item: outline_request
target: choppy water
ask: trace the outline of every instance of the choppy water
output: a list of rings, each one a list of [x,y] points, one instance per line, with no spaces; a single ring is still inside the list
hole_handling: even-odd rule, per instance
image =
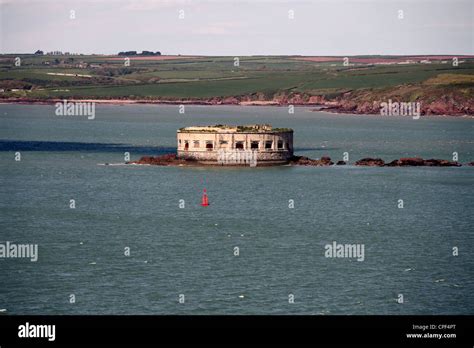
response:
[[[35,243],[39,244],[39,259],[36,263],[23,259],[0,259],[0,309],[16,314],[474,314],[474,167],[448,168],[360,168],[356,167],[192,168],[134,166],[101,166],[97,164],[123,162],[123,152],[131,152],[131,158],[174,151],[176,129],[186,125],[224,123],[235,124],[262,123],[295,128],[295,153],[316,157],[327,155],[338,161],[347,150],[351,162],[369,156],[390,160],[405,156],[451,159],[453,151],[457,151],[461,162],[474,161],[473,120],[438,117],[416,120],[400,117],[333,115],[297,108],[293,116],[285,108],[231,107],[187,107],[184,115],[179,114],[177,106],[97,106],[96,119],[54,116],[54,106],[0,105],[0,242]],[[334,241],[341,243],[359,243],[365,245],[365,260],[333,259],[324,257],[325,245]],[[203,209],[199,204],[203,187],[208,189],[211,206]],[[178,304],[178,294],[185,294],[185,304]],[[288,304],[288,294],[295,294],[295,304]],[[76,209],[69,209],[70,198],[76,200]],[[400,198],[405,202],[403,210],[396,207]],[[124,247],[130,247],[131,256],[124,256]],[[21,152],[21,161],[14,161],[16,151]],[[459,256],[452,256],[454,246],[459,247]],[[397,303],[398,294],[403,294],[404,304]],[[186,201],[184,210],[178,207],[180,199]],[[76,296],[76,304],[69,303],[71,293]],[[294,209],[288,208],[289,200],[294,200]],[[234,256],[234,247],[239,247],[240,255]]]

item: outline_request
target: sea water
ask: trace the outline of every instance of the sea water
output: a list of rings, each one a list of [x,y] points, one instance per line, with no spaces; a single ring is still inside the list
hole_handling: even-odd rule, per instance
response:
[[[473,119],[448,117],[402,117],[367,115],[336,115],[298,107],[292,115],[283,107],[187,106],[181,115],[178,106],[140,105],[96,105],[94,120],[83,116],[56,116],[54,106],[0,104],[0,243],[37,244],[37,262],[27,258],[0,258],[0,309],[2,314],[427,314],[474,314],[474,167],[357,167],[353,165],[326,167],[275,167],[237,168],[110,165],[123,163],[128,152],[132,160],[176,151],[176,129],[189,125],[270,123],[275,127],[293,127],[295,154],[313,157],[330,156],[335,162],[348,153],[350,164],[363,157],[379,157],[387,161],[403,157],[443,158],[451,160],[456,152],[461,163],[474,161]],[[326,257],[327,245],[363,245],[363,260],[352,257]],[[202,189],[207,188],[210,207],[200,207]]]

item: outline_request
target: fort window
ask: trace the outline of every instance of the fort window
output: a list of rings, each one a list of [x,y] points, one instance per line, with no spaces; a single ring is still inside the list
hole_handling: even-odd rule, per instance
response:
[[[220,145],[228,144],[228,141],[222,140],[220,141]]]
[[[287,150],[291,150],[288,142],[286,144],[286,148]]]
[[[237,141],[235,147],[236,149],[240,149],[242,150],[244,149],[244,145],[242,141]]]
[[[194,141],[193,144],[194,148],[199,148],[200,146],[200,145],[199,141]]]
[[[278,150],[279,149],[283,149],[283,141],[279,140],[277,143]]]
[[[251,144],[251,149],[258,149],[259,147],[259,142],[257,141],[252,141]]]
[[[212,141],[207,141],[206,144],[206,148],[208,151],[212,151],[213,149],[213,145]]]
[[[271,149],[272,147],[272,141],[266,141],[265,144],[265,149]]]
[[[185,143],[184,149],[187,150],[185,151],[189,150],[189,144],[187,140]]]

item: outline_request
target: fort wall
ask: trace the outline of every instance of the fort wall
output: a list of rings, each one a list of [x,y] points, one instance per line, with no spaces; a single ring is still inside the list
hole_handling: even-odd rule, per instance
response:
[[[177,135],[177,150],[178,158],[208,163],[213,162],[224,165],[240,165],[245,164],[249,158],[254,159],[258,165],[265,165],[286,163],[293,155],[293,130],[289,129],[274,129],[268,125],[252,125],[250,126],[218,126],[196,127],[188,127],[178,130]]]

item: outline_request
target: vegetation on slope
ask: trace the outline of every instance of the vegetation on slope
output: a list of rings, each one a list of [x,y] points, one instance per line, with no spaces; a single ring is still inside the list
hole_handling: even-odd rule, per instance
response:
[[[421,102],[426,106],[442,102],[443,107],[432,107],[428,113],[438,113],[443,109],[449,113],[472,113],[474,80],[474,59],[466,58],[457,66],[453,66],[450,60],[441,61],[434,58],[430,64],[413,63],[407,64],[397,64],[401,58],[394,57],[394,64],[384,65],[357,63],[344,67],[341,57],[335,57],[333,61],[306,61],[287,56],[268,56],[240,57],[239,66],[234,66],[234,57],[177,57],[170,59],[163,56],[145,60],[135,59],[130,61],[130,66],[125,66],[123,57],[113,56],[53,56],[29,55],[21,56],[21,66],[14,66],[14,56],[0,56],[0,98],[18,98],[22,100],[78,99],[131,99],[155,101],[206,101],[212,103],[235,103],[254,101],[268,101],[280,104],[318,104],[331,105],[344,111],[373,112],[382,101],[392,100]],[[385,62],[393,57],[369,58],[371,62],[378,59]],[[349,57],[355,61],[363,61],[364,57]]]

